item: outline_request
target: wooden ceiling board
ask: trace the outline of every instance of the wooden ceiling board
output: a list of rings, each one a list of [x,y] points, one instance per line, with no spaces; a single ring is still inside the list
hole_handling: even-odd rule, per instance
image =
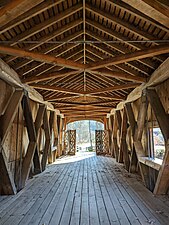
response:
[[[17,50],[24,50],[25,54],[36,57],[28,58],[24,54],[16,55],[12,55],[12,51],[1,51],[2,59],[18,73],[23,82],[26,82],[37,89],[43,95],[45,99],[50,99],[56,108],[61,109],[70,120],[72,114],[75,113],[78,119],[84,118],[84,115],[89,117],[89,109],[95,112],[96,118],[102,120],[112,107],[115,107],[122,98],[126,98],[129,93],[141,82],[147,81],[151,75],[157,68],[169,56],[169,50],[162,49],[158,52],[155,50],[163,45],[167,49],[169,37],[169,28],[163,24],[151,15],[146,15],[145,10],[135,7],[139,0],[131,1],[128,5],[126,0],[119,1],[115,0],[60,0],[56,1],[50,0],[38,0],[17,16],[13,14],[13,8],[9,5],[10,12],[14,19],[0,27],[0,50],[2,46],[13,47]],[[52,57],[59,57],[66,60],[64,65],[54,64],[44,59],[49,56]],[[69,69],[69,62],[79,65],[80,71]],[[145,52],[152,48],[153,53],[138,57],[139,51]],[[119,96],[119,99],[112,101],[111,96]],[[39,63],[36,53],[40,53],[41,59]],[[25,3],[29,0],[22,0],[22,7]],[[124,56],[124,60],[114,63],[118,59],[122,59]],[[129,59],[130,54],[135,57]],[[158,13],[160,13],[161,8],[160,7]],[[150,3],[148,7],[152,7]],[[85,106],[86,112],[83,110]],[[17,0],[20,5],[20,0]]]

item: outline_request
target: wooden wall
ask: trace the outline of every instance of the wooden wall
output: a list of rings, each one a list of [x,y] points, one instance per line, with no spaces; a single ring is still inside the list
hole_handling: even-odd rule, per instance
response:
[[[46,168],[46,164],[54,162],[56,158],[61,154],[60,137],[60,124],[62,120],[55,110],[49,110],[45,104],[31,100],[29,97],[27,92],[21,88],[13,87],[0,78],[0,123],[1,127],[0,132],[0,194],[14,194],[24,187],[29,176],[42,172]]]
[[[109,130],[111,134],[111,155],[116,158],[116,162],[124,163],[125,168],[132,173],[136,172],[140,174],[145,185],[149,189],[155,193],[153,194],[167,194],[169,187],[169,151],[168,153],[169,145],[169,87],[169,79],[155,86],[151,87],[146,87],[144,90],[143,88],[141,97],[135,100],[130,102],[128,101],[124,102],[123,107],[117,107],[109,117]],[[161,130],[164,137],[165,143],[165,155],[163,160],[158,160],[154,159],[150,151],[149,129],[155,127],[159,127]]]

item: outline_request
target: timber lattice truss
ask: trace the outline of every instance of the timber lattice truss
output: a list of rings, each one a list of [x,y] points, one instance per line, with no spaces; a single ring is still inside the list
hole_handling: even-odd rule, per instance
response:
[[[124,108],[115,112],[114,115],[111,115],[108,122],[109,126],[110,140],[110,154],[115,158],[117,162],[124,163],[125,168],[130,172],[138,172],[138,168],[139,170],[143,181],[146,187],[152,191],[156,194],[167,194],[169,187],[169,166],[168,168],[169,160],[169,153],[168,149],[169,143],[169,130],[167,124],[169,124],[169,117],[163,106],[155,88],[148,88],[143,91],[142,96],[140,99],[138,114],[136,119],[133,109],[133,103],[131,102],[125,103]],[[147,144],[145,140],[145,133],[147,136],[147,125],[146,127],[148,111],[148,106],[151,106],[159,126],[163,134],[165,142],[165,153],[163,161],[161,166],[153,164],[153,161],[150,160],[148,153],[148,148]],[[156,175],[151,174],[149,171],[150,167],[156,170]],[[145,157],[148,160],[145,164]],[[131,139],[127,141],[128,137]]]
[[[61,117],[54,111],[49,111],[45,105],[39,103],[37,113],[34,120],[33,117],[32,110],[30,104],[30,100],[27,93],[20,89],[13,89],[11,95],[4,108],[3,113],[0,117],[1,128],[0,137],[0,194],[15,194],[24,187],[27,180],[31,173],[36,174],[40,173],[45,170],[47,162],[52,163],[56,158],[56,149],[59,157],[60,152],[59,151],[59,145],[60,133],[59,128],[60,124],[60,120],[58,120],[58,127],[56,127],[55,121],[57,121],[56,117]],[[7,157],[4,147],[7,138],[13,124],[18,114],[23,113],[23,119],[22,123],[18,124],[20,126],[26,127],[25,131],[28,138],[28,144],[27,148],[25,152],[21,148],[20,154],[20,158],[15,160],[15,171],[11,171],[9,164],[9,156]],[[39,147],[42,140],[41,133],[44,132],[44,144],[41,150]],[[20,142],[24,141],[22,136]],[[23,135],[24,128],[22,128],[22,134]],[[52,132],[53,134],[53,142],[52,139]],[[18,142],[18,136],[16,143]],[[23,149],[25,146],[22,145]]]

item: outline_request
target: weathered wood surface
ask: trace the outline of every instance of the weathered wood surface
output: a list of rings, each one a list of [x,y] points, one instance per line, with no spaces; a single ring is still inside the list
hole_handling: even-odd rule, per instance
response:
[[[169,207],[158,199],[158,205],[150,192],[143,187],[136,179],[128,177],[123,170],[119,167],[118,167],[113,159],[109,157],[96,157],[94,153],[85,153],[81,156],[79,153],[75,156],[65,157],[58,160],[56,164],[48,166],[46,171],[29,180],[27,186],[20,192],[16,195],[11,197],[6,197],[0,196],[0,225],[7,225],[11,224],[20,225],[33,225],[37,224],[54,225],[77,225],[88,224],[92,225],[127,224],[140,224],[144,225],[149,224],[154,224],[158,225],[163,224],[168,224],[169,212]],[[134,191],[129,184],[131,178],[137,189]],[[145,201],[137,194],[137,190],[140,195],[141,192]],[[147,197],[149,202],[145,202]],[[144,198],[144,193],[145,192],[146,198]],[[149,204],[149,208],[145,204]],[[149,203],[152,199],[152,204]]]

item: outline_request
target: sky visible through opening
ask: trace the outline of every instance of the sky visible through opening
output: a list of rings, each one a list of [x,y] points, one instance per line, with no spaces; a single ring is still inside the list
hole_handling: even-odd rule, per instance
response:
[[[78,147],[82,150],[84,150],[92,145],[94,148],[95,144],[95,130],[104,130],[104,125],[103,123],[91,120],[81,120],[83,121],[78,121],[70,123],[67,126],[67,130],[76,130],[76,145],[78,149]]]

